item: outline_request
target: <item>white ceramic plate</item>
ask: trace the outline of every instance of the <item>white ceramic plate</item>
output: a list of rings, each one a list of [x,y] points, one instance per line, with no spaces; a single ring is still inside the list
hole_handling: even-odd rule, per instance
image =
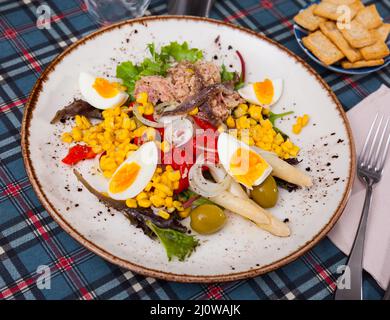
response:
[[[277,268],[297,258],[319,241],[333,226],[343,211],[351,188],[355,165],[354,146],[348,122],[338,100],[325,83],[307,64],[283,47],[257,33],[218,21],[203,18],[162,16],[143,18],[120,23],[98,31],[77,42],[56,58],[38,80],[31,94],[24,116],[22,135],[22,147],[28,175],[39,198],[49,213],[67,232],[84,245],[107,260],[142,274],[175,281],[194,282],[229,281],[254,276]],[[295,143],[302,147],[300,167],[312,175],[315,184],[312,188],[291,193],[281,191],[279,204],[271,212],[283,219],[287,218],[293,234],[288,238],[279,238],[271,235],[238,216],[230,214],[226,227],[219,233],[205,237],[199,236],[202,243],[186,262],[168,261],[163,247],[132,226],[124,216],[100,204],[93,195],[85,190],[78,192],[80,186],[70,169],[59,161],[68,152],[59,139],[59,134],[67,129],[64,124],[54,126],[49,123],[56,111],[79,95],[77,80],[80,70],[114,77],[116,63],[127,60],[140,61],[147,55],[146,44],[153,42],[158,46],[171,41],[188,41],[191,46],[203,49],[207,59],[214,59],[239,71],[240,65],[234,50],[239,50],[245,59],[247,68],[247,80],[252,81],[267,77],[284,79],[284,92],[281,99],[274,108],[275,113],[293,109],[296,115],[309,114],[311,119],[309,124],[299,136],[292,135],[291,128],[296,119],[288,118],[279,124],[280,128],[291,135]],[[85,163],[79,170],[85,170]]]

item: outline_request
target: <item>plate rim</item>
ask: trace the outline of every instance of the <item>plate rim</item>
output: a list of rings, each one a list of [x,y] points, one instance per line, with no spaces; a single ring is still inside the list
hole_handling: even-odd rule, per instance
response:
[[[232,281],[250,278],[275,270],[295,260],[304,254],[325,237],[335,224],[343,212],[349,198],[355,177],[356,161],[355,144],[350,125],[344,109],[336,96],[329,86],[311,66],[296,54],[277,42],[255,31],[223,21],[204,17],[177,15],[164,15],[160,16],[149,16],[126,20],[99,29],[76,41],[55,57],[42,73],[36,81],[32,89],[25,106],[21,128],[21,144],[23,160],[29,180],[39,200],[45,209],[62,229],[82,245],[107,261],[142,275],[169,281],[188,283],[203,283]],[[166,21],[169,20],[203,22],[236,30],[246,33],[277,47],[303,66],[317,80],[333,101],[343,121],[349,140],[350,158],[348,180],[343,196],[327,224],[310,240],[288,255],[267,265],[261,267],[234,273],[211,275],[202,275],[180,274],[153,269],[131,262],[116,256],[102,248],[88,239],[69,224],[48,199],[44,192],[36,175],[30,157],[29,139],[30,133],[30,126],[34,110],[43,86],[51,72],[55,70],[56,66],[66,56],[74,50],[88,41],[106,32],[125,26],[139,23],[146,24],[150,21]]]

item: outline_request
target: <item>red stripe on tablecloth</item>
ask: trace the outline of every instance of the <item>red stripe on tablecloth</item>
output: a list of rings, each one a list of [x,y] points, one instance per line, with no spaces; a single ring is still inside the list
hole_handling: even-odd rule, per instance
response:
[[[254,11],[260,8],[260,7],[259,3],[258,5],[252,7],[248,9],[244,9],[240,10],[234,14],[226,17],[222,20],[226,22],[227,22],[240,18],[242,18],[248,15]]]
[[[335,281],[334,282],[329,273],[329,272],[318,263],[316,262],[312,256],[310,256],[310,252],[309,254],[305,255],[305,257],[308,261],[314,268],[314,269],[318,274],[326,283],[331,289],[333,291],[334,291],[337,285]]]
[[[28,278],[30,279],[23,280],[16,284],[16,285],[6,289],[1,292],[0,293],[0,299],[4,299],[9,297],[31,285],[31,284],[35,282],[35,279],[33,278]]]
[[[82,286],[79,290],[82,295],[82,298],[86,300],[92,300],[93,298],[92,294],[85,288],[83,287]]]
[[[366,97],[368,94],[359,84],[352,80],[352,78],[348,76],[343,76],[343,81],[345,82],[349,85],[362,97]]]
[[[221,299],[222,297],[222,293],[223,289],[220,286],[216,285],[212,285],[207,288],[207,296],[210,300],[211,298],[216,299]]]
[[[27,60],[36,71],[40,73],[42,70],[37,60],[35,60],[33,56],[24,48],[21,48],[23,54]]]
[[[37,230],[40,236],[45,240],[49,240],[49,236],[47,232],[35,214],[30,210],[29,209],[26,213],[29,219],[33,224]]]
[[[5,112],[9,110],[14,107],[19,106],[26,103],[27,102],[27,98],[23,99],[20,99],[5,105],[1,106],[0,108],[0,112]]]
[[[72,257],[68,258],[64,257],[60,257],[55,265],[55,266],[57,269],[61,269],[67,271],[71,269],[74,261],[73,261]]]

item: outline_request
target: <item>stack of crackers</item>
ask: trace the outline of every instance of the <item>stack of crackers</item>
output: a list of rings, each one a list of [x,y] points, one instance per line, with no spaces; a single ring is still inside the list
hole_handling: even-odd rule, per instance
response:
[[[294,17],[294,21],[301,26],[312,32],[302,39],[303,44],[321,61],[326,65],[330,65],[341,62],[341,66],[346,69],[376,66],[384,64],[384,58],[390,54],[386,41],[390,31],[390,23],[384,23],[374,4],[366,6],[359,0],[323,0],[318,4],[314,4],[302,11]],[[341,17],[348,10],[350,19],[347,23],[340,22],[345,16]]]

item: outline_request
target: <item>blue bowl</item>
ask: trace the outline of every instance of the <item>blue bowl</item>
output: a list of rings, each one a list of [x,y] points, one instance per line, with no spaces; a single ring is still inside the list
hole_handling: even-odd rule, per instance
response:
[[[297,41],[299,45],[302,49],[311,59],[319,64],[325,68],[333,71],[345,74],[356,75],[360,75],[367,74],[378,71],[386,67],[390,64],[390,56],[388,56],[384,59],[385,63],[379,66],[361,68],[347,69],[343,68],[338,64],[328,66],[323,63],[309,50],[304,46],[302,42],[302,38],[308,35],[310,32],[296,24],[294,24],[294,34]],[[315,3],[319,3],[321,1],[314,1],[308,5]],[[389,41],[386,43],[389,44]]]

